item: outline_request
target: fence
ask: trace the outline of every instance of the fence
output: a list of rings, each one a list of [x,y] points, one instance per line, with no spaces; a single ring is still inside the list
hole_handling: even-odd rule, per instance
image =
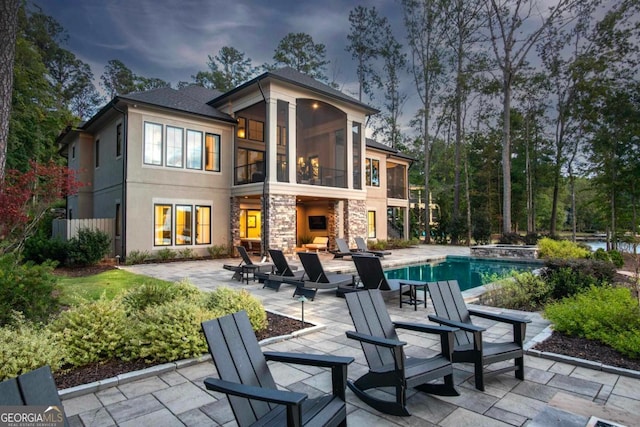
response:
[[[67,241],[77,236],[80,229],[84,229],[99,230],[107,234],[111,239],[112,244],[109,255],[112,258],[115,254],[114,246],[115,236],[115,218],[93,218],[91,219],[57,219],[53,220],[52,229],[52,237]]]

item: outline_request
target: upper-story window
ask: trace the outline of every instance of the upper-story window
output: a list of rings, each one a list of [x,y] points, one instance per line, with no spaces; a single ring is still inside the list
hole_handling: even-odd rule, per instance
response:
[[[249,139],[255,141],[264,142],[264,122],[256,120],[250,119],[248,120],[249,134]]]
[[[366,174],[366,186],[373,186],[380,187],[380,182],[379,177],[380,161],[377,159],[366,158],[365,164]]]
[[[192,169],[202,169],[202,160],[203,156],[202,149],[202,132],[187,130],[187,142],[186,146],[187,150],[186,161],[187,159],[187,168]]]
[[[221,171],[220,149],[220,135],[193,130],[168,125],[164,126],[165,131],[163,139],[163,125],[149,122],[144,123],[144,163],[154,165],[175,168],[184,168],[198,170],[204,170],[217,172]]]
[[[122,140],[123,136],[122,131],[122,123],[118,123],[116,127],[116,157],[120,157],[122,154]]]
[[[297,183],[303,184],[347,188],[346,113],[331,105],[323,102],[311,99],[296,99],[296,169]]]
[[[361,166],[361,145],[362,141],[361,124],[353,121],[352,127],[353,161],[353,189],[362,189]]]
[[[387,165],[387,198],[406,199],[407,197],[406,174],[406,167],[405,165],[388,162]]]
[[[171,126],[166,126],[166,165],[170,167],[174,167],[183,168],[183,129]]]
[[[154,123],[145,122],[144,127],[144,164],[162,165],[162,125]]]

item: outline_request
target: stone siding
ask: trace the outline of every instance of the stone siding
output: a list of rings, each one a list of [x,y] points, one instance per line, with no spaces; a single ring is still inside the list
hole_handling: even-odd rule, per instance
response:
[[[296,218],[296,197],[291,195],[277,195],[271,194],[268,198],[266,220],[267,226],[265,232],[267,236],[267,240],[268,248],[275,248],[283,250],[286,253],[294,253],[296,245],[296,233],[297,229]]]
[[[350,247],[355,247],[355,237],[363,237],[366,241],[367,231],[367,217],[366,200],[346,200],[344,203],[344,222],[345,220],[344,229],[345,234],[344,236]]]
[[[230,218],[231,222],[230,227],[230,236],[231,240],[230,242],[233,247],[241,245],[240,236],[240,199],[236,197],[230,197]]]
[[[532,259],[537,259],[538,255],[538,250],[537,246],[500,245],[482,245],[480,246],[474,246],[470,248],[470,253],[472,257],[493,258],[509,258]]]

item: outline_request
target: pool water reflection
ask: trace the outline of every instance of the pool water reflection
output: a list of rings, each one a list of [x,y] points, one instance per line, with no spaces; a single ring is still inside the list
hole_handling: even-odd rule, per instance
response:
[[[462,291],[483,285],[482,276],[496,274],[505,275],[513,270],[520,271],[529,271],[537,269],[543,265],[542,261],[525,262],[519,261],[484,259],[479,259],[467,257],[448,256],[444,261],[426,264],[408,266],[384,271],[388,279],[408,279],[428,282],[450,280],[457,280]]]

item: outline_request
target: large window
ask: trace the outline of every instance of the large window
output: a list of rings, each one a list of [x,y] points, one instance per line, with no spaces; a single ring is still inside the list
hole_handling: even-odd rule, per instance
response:
[[[207,206],[196,206],[196,213],[195,217],[196,229],[196,244],[211,244],[211,207]]]
[[[205,170],[210,171],[214,171],[218,172],[221,170],[220,159],[220,136],[218,135],[207,133],[205,137]]]
[[[144,129],[144,164],[162,165],[162,125],[153,123],[145,122]]]
[[[311,99],[297,99],[296,114],[296,169],[297,183],[302,184],[347,188],[347,179],[346,175],[347,167],[346,132],[347,118],[344,112],[330,104]]]
[[[380,187],[379,176],[379,171],[380,165],[379,167],[380,160],[367,158],[365,162],[366,176],[366,186],[375,186]]]
[[[154,246],[170,246],[172,243],[172,206],[170,205],[158,204],[154,206]]]
[[[170,126],[166,126],[166,165],[170,167],[174,167],[183,168],[183,130],[184,129]]]
[[[353,152],[353,189],[362,189],[361,168],[361,124],[353,121],[352,128]]]
[[[406,199],[407,197],[406,174],[406,167],[407,166],[388,162],[387,165],[387,198]]]
[[[264,142],[264,122],[256,120],[249,119],[249,139],[255,141]]]
[[[187,130],[187,153],[186,158],[187,164],[187,168],[192,169],[202,169],[202,132]]]
[[[154,246],[169,246],[202,245],[211,243],[211,206],[201,205],[177,204],[154,204]]]
[[[367,230],[368,228],[367,237],[370,238],[375,238],[376,236],[376,212],[374,211],[368,211],[367,214]]]
[[[277,173],[277,180],[280,182],[289,182],[289,167],[288,162],[289,150],[288,139],[289,103],[285,101],[279,100],[277,102],[277,126],[276,130],[277,160],[278,164]]]
[[[237,158],[236,162],[237,166],[235,175],[236,179],[235,184],[238,185],[256,182],[260,182],[264,181],[264,153],[265,152],[245,149],[237,149]]]
[[[99,139],[95,141],[95,168],[98,168],[100,165],[100,141]]]
[[[188,205],[176,205],[176,226],[175,245],[190,245],[192,242],[192,206]]]

